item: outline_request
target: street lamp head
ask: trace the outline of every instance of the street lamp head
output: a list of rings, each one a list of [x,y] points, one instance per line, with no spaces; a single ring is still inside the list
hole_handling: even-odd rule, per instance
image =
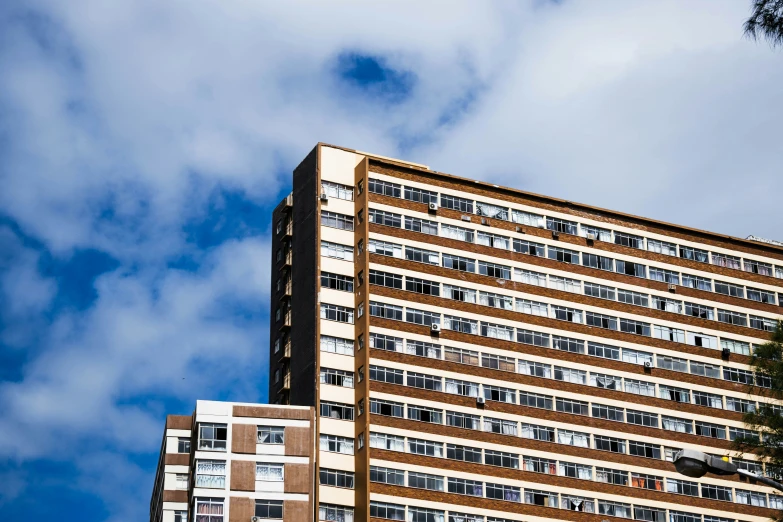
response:
[[[696,478],[703,477],[707,472],[719,475],[731,475],[737,473],[737,467],[733,464],[698,451],[685,449],[680,451],[675,455],[674,462],[675,467],[678,472],[689,477]]]

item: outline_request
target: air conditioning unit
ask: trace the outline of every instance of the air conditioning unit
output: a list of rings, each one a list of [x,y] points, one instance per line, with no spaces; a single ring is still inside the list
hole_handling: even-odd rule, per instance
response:
[[[543,221],[539,221],[537,225],[538,228],[545,229],[546,227],[545,223]]]
[[[676,292],[676,285],[674,284],[668,284],[668,290],[671,292]]]
[[[481,224],[489,226],[490,225],[490,221],[489,220],[485,218],[481,218]]]
[[[252,517],[251,518],[251,522],[263,522],[263,521],[262,517],[254,516]]]
[[[438,209],[438,204],[433,202],[430,202],[428,205],[428,209],[431,211],[437,211]]]
[[[559,232],[556,231],[552,231],[552,238],[555,239],[559,239]]]
[[[593,233],[588,233],[586,237],[588,241],[589,240],[592,241],[596,240],[596,235]]]
[[[436,333],[441,331],[441,325],[437,323],[432,323],[430,327],[432,333]]]
[[[517,226],[516,228],[516,232],[524,234],[525,232],[524,228]]]
[[[482,396],[478,396],[477,395],[476,400],[477,405],[484,405],[485,403],[486,402],[484,397]]]
[[[727,359],[730,357],[731,351],[729,348],[723,348],[722,351],[722,357],[723,359]]]
[[[643,364],[645,369],[651,369],[652,367],[652,362],[648,361],[645,361]]]
[[[322,192],[320,195],[320,200],[326,202],[324,201],[328,201],[328,196],[326,192]]]
[[[461,220],[464,221],[469,222],[471,221],[471,217],[467,215],[461,215]]]

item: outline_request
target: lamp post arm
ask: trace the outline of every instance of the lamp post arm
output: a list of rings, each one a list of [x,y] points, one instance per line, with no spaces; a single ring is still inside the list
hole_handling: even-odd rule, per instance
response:
[[[764,484],[783,492],[783,484],[764,476],[758,475],[743,469],[738,469],[737,472],[740,475],[746,477],[750,479]]]

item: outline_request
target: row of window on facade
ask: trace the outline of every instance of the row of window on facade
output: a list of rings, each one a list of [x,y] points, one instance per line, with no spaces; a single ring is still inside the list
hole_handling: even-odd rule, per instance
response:
[[[204,488],[225,489],[226,485],[226,478],[227,462],[224,460],[213,460],[197,459],[195,469],[195,488]],[[258,462],[256,466],[255,480],[258,482],[284,482],[284,463],[262,463]]]
[[[198,437],[197,446],[198,450],[215,451],[226,451],[227,447],[227,435],[228,429],[227,424],[213,423],[205,423],[203,422],[198,424]],[[257,427],[257,444],[282,445],[285,443],[285,428],[281,426],[270,426],[262,425]],[[190,453],[190,439],[180,438],[178,448],[180,453]]]
[[[500,206],[449,195],[441,194],[439,200],[436,192],[410,187],[401,188],[399,184],[378,180],[370,179],[368,185],[370,192],[427,204],[436,203],[442,207],[462,212],[539,228],[543,228],[560,233],[594,238],[596,240],[699,262],[774,277],[783,278],[783,266],[776,266],[772,264],[723,253],[713,252],[662,240],[646,238],[632,233],[615,231],[597,226],[577,223],[578,222]]]
[[[194,499],[195,511],[194,522],[227,522],[227,518],[225,518],[225,507],[226,499],[222,498],[208,498],[203,497]],[[262,519],[279,520],[283,520],[284,510],[284,502],[280,500],[255,499],[254,515]],[[182,517],[181,522],[185,522],[186,519]],[[175,522],[179,522],[175,518]]]

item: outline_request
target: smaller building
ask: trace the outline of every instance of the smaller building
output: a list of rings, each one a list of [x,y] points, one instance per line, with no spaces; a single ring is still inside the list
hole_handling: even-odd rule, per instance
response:
[[[315,450],[313,437],[315,417],[313,407],[284,406],[208,401],[197,401],[195,412],[191,416],[168,415],[150,507],[150,522],[252,522],[255,516],[264,521],[305,521],[314,519]]]

